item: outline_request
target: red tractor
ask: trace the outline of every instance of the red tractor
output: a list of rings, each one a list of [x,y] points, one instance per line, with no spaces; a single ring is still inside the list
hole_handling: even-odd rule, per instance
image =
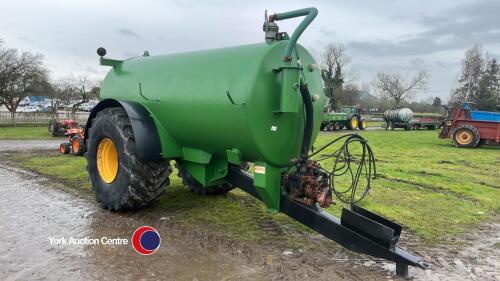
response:
[[[452,108],[449,112],[439,136],[441,138],[451,138],[456,147],[473,147],[486,142],[500,144],[500,113],[472,110],[469,103],[465,103],[463,108]]]
[[[76,128],[71,128],[66,131],[65,135],[69,136],[68,137],[68,141],[60,144],[59,151],[63,154],[68,154],[70,153],[75,156],[83,156],[86,150],[86,148],[84,140],[84,128],[78,127]]]

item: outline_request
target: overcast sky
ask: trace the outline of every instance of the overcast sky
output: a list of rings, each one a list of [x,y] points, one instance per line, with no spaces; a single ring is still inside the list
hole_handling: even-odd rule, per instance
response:
[[[101,0],[69,1],[52,1],[0,0],[0,36],[7,46],[43,54],[52,78],[56,79],[71,73],[87,73],[98,78],[103,78],[108,68],[98,65],[97,47],[102,46],[107,48],[109,58],[126,58],[140,54],[146,49],[153,55],[264,42],[262,27],[264,10],[279,12],[312,6],[318,7],[319,15],[298,42],[317,54],[328,42],[343,42],[352,61],[352,68],[359,76],[358,82],[371,82],[378,71],[413,73],[422,68],[428,69],[432,75],[427,92],[420,97],[438,96],[447,99],[451,88],[455,82],[465,50],[479,43],[493,57],[500,58],[500,1],[455,0],[445,1],[384,1],[285,1],[206,1],[175,0],[111,1]],[[279,23],[280,29],[291,34],[298,21],[292,20]]]

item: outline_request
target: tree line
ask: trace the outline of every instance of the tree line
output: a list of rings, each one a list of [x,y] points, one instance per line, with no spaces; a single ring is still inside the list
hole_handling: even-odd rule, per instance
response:
[[[92,98],[98,98],[100,90],[99,86],[100,82],[85,75],[76,75],[70,74],[63,78],[53,81],[49,78],[49,72],[45,65],[41,54],[34,54],[30,52],[23,52],[15,48],[10,48],[6,47],[0,38],[0,107],[4,105],[11,114],[11,118],[14,119],[15,113],[25,98],[29,96],[43,96],[51,98],[52,102],[50,107],[53,117],[57,119],[57,109],[64,103],[72,103],[71,108],[70,106],[72,118],[75,118],[75,114],[81,104],[87,102]]]
[[[394,108],[408,107],[420,112],[443,112],[443,107],[462,106],[464,102],[472,102],[479,110],[500,111],[500,75],[496,59],[490,59],[487,54],[484,54],[480,46],[476,46],[466,51],[457,85],[453,88],[447,105],[438,96],[417,102],[412,99],[419,94],[426,91],[430,73],[427,69],[421,69],[412,75],[395,72],[379,71],[371,82],[353,83],[357,79],[356,74],[349,70],[351,59],[346,53],[345,47],[340,43],[331,43],[324,48],[319,57],[321,73],[326,95],[329,99],[325,109],[335,110],[344,105],[359,105],[365,109],[378,109],[378,111]],[[375,95],[371,95],[373,87]]]
[[[487,111],[500,111],[500,75],[498,63],[495,58],[489,58],[488,53],[484,53],[481,46],[477,45],[466,51],[465,56],[462,62],[462,69],[456,87],[451,91],[450,106],[459,106],[465,102],[472,102],[479,109]]]

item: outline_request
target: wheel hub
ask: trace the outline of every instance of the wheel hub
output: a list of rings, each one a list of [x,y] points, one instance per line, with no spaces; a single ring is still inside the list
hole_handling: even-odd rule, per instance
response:
[[[467,131],[463,131],[459,132],[457,139],[458,142],[463,145],[468,144],[472,141],[473,137],[471,133]]]
[[[353,129],[357,128],[358,124],[358,121],[356,117],[355,117],[351,119],[351,126]]]
[[[106,183],[112,183],[116,177],[118,172],[118,154],[115,146],[111,139],[107,138],[103,138],[99,143],[97,151],[97,166],[99,174],[102,180]]]

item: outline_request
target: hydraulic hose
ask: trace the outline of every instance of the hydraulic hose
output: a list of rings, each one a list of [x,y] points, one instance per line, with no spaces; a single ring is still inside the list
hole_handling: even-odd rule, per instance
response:
[[[307,160],[308,156],[309,148],[311,144],[312,133],[313,129],[313,105],[311,96],[308,88],[306,84],[301,84],[300,91],[304,104],[306,118],[305,116],[305,123],[304,132],[301,150],[301,156],[302,160]]]
[[[294,48],[298,39],[311,22],[314,20],[318,13],[317,9],[313,7],[307,8],[281,13],[275,14],[270,16],[269,19],[270,22],[288,19],[303,16],[307,16],[299,25],[295,30],[290,38],[285,50],[284,59],[285,62],[291,62],[291,55]]]

